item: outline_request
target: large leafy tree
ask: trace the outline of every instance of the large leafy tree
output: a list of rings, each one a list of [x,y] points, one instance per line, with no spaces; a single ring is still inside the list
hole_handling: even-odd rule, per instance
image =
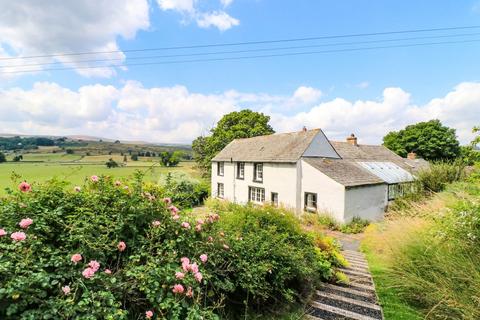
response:
[[[235,139],[242,138],[246,138],[274,133],[273,129],[269,124],[270,117],[261,113],[248,110],[244,110],[237,112],[232,112],[223,116],[216,126],[210,130],[211,136],[202,136],[198,137],[193,141],[192,146],[194,153],[194,158],[200,168],[207,174],[210,172],[210,165],[211,159],[229,143]]]
[[[401,156],[406,157],[408,152],[415,152],[421,157],[427,160],[450,160],[459,156],[460,150],[459,142],[456,137],[455,129],[444,126],[439,120],[431,120],[427,122],[420,122],[416,124],[410,125],[399,131],[393,131],[387,134],[383,139],[383,144],[388,148]]]

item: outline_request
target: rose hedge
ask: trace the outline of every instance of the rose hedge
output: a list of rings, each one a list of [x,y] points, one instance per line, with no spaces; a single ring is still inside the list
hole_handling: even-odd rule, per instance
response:
[[[140,179],[130,182],[111,181],[108,177],[93,177],[83,186],[67,192],[63,181],[54,181],[41,185],[20,184],[19,189],[0,200],[0,319],[217,319],[221,317],[235,318],[247,309],[267,308],[281,302],[292,302],[309,293],[316,281],[334,278],[333,266],[338,263],[331,251],[315,247],[316,239],[302,232],[292,217],[274,209],[246,207],[235,207],[239,214],[209,214],[203,217],[186,216],[169,203],[169,199],[161,199],[152,192],[146,192]]]

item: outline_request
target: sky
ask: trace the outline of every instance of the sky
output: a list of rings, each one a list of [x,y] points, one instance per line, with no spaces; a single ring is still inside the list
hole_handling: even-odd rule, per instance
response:
[[[269,115],[274,129],[278,132],[299,131],[302,127],[321,128],[331,140],[342,140],[351,133],[356,133],[360,143],[379,144],[386,133],[420,121],[439,119],[446,125],[456,129],[459,140],[465,145],[473,138],[472,127],[480,124],[480,28],[428,31],[419,30],[480,25],[480,0],[410,0],[396,1],[370,0],[296,0],[90,0],[64,1],[0,0],[0,133],[56,135],[89,135],[114,139],[174,143],[189,143],[197,136],[207,133],[224,114],[248,108]],[[363,36],[357,35],[408,30],[416,32]],[[238,58],[253,55],[278,55],[244,59]],[[273,42],[269,41],[316,38],[312,40]],[[255,44],[239,45],[246,42],[264,42]]]

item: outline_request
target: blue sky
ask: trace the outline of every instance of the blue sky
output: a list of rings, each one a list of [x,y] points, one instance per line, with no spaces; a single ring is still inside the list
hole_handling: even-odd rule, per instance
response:
[[[480,42],[442,45],[255,59],[130,67],[124,70],[110,65],[103,69],[87,70],[46,71],[39,69],[36,73],[0,74],[0,112],[11,111],[0,122],[5,131],[23,133],[56,134],[91,134],[123,139],[174,142],[188,142],[199,134],[205,133],[224,113],[243,108],[251,108],[271,115],[276,131],[298,130],[304,125],[324,128],[330,138],[340,139],[351,132],[356,132],[366,143],[379,143],[384,134],[407,124],[435,117],[456,128],[462,142],[468,142],[472,125],[480,123],[480,65],[479,60]],[[0,7],[4,8],[0,14],[0,58],[85,51],[125,50],[203,44],[224,43],[419,29],[480,25],[480,1],[381,1],[377,0],[337,1],[198,0],[118,1],[113,9],[109,1],[79,1],[69,4],[56,0],[42,6],[35,1],[25,1],[22,5],[0,0]],[[479,33],[454,40],[480,39],[480,28],[464,30],[307,42],[316,44],[466,33]],[[173,53],[169,52],[117,53],[110,56],[122,59],[145,55]],[[239,49],[226,47],[195,50],[181,50],[174,53],[187,53]],[[69,63],[68,58],[33,60],[35,62]],[[409,41],[413,43],[450,40],[449,39]],[[24,60],[5,60],[9,63],[25,63]],[[248,48],[263,48],[267,46],[248,46]]]

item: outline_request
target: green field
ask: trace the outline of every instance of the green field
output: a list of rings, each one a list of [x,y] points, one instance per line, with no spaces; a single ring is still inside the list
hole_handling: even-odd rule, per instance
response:
[[[11,178],[15,174],[20,176],[21,180],[25,180],[31,182],[42,182],[55,177],[70,182],[72,186],[84,184],[85,178],[94,175],[108,175],[118,179],[130,177],[137,170],[146,171],[145,181],[158,182],[169,172],[183,173],[190,177],[199,178],[199,174],[194,167],[194,162],[182,162],[176,167],[160,167],[158,158],[150,157],[140,157],[138,161],[128,161],[123,165],[123,156],[119,155],[100,155],[86,156],[73,154],[57,153],[28,153],[23,155],[23,161],[17,162],[8,162],[0,164],[0,194],[4,194],[7,187],[16,187],[18,180],[16,178],[14,183]],[[110,169],[106,167],[105,162],[112,158],[123,166],[120,167]]]

